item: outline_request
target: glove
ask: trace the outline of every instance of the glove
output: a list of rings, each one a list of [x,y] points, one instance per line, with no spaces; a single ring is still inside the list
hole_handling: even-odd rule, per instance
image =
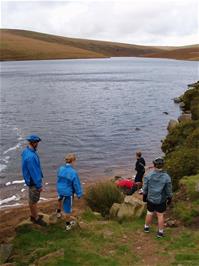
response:
[[[167,198],[167,205],[170,205],[172,201],[172,198]]]
[[[143,202],[147,202],[147,194],[143,194]]]

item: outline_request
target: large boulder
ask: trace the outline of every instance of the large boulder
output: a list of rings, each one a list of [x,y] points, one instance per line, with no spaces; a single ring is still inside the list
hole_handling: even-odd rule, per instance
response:
[[[111,208],[109,212],[111,218],[113,218],[117,217],[118,212],[121,204],[117,203],[114,203]]]
[[[131,220],[137,217],[139,217],[144,213],[146,206],[146,205],[144,202],[137,198],[133,195],[134,196],[126,196],[123,203],[119,204],[117,203],[113,204],[113,205],[110,210],[110,217],[117,220],[121,221],[126,220]]]
[[[139,217],[142,216],[142,215],[146,208],[146,203],[145,203],[141,200],[136,197],[136,195],[131,195],[133,196],[126,196],[124,200],[124,203],[128,203],[134,206],[135,208],[135,217]]]
[[[128,220],[135,217],[135,206],[128,203],[122,203],[120,206],[120,207],[117,214],[117,219],[120,221],[124,220]]]
[[[171,119],[168,124],[167,129],[169,132],[179,124],[179,122],[177,120]]]
[[[178,117],[178,121],[181,122],[188,121],[192,120],[191,114],[184,114],[186,113],[183,114]]]

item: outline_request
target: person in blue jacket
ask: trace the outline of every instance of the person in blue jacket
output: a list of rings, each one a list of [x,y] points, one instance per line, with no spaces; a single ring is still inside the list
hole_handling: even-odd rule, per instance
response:
[[[42,219],[43,215],[38,215],[38,211],[37,204],[40,198],[40,194],[42,190],[42,181],[43,175],[40,162],[39,156],[37,152],[38,143],[41,141],[40,137],[39,137],[35,135],[31,135],[27,137],[28,145],[23,151],[22,154],[22,172],[25,182],[25,183],[29,188],[29,205],[31,214],[30,218],[32,222],[38,224],[42,226],[46,226],[46,224]]]
[[[81,185],[79,177],[75,169],[74,169],[76,161],[76,157],[74,153],[69,153],[65,158],[65,160],[66,164],[62,166],[58,169],[57,176],[57,187],[58,199],[57,218],[61,217],[61,212],[62,202],[63,204],[63,208],[65,213],[66,225],[66,230],[70,230],[73,224],[74,226],[75,222],[76,221],[71,221],[70,218],[70,214],[72,213],[72,209],[74,192],[77,196],[79,200],[81,198],[83,194]]]
[[[158,158],[153,161],[154,167],[154,171],[153,171],[146,176],[145,176],[144,180],[143,191],[143,201],[148,203],[147,204],[147,214],[145,219],[145,223],[144,230],[147,234],[150,230],[150,225],[151,225],[154,212],[157,214],[158,222],[158,228],[157,237],[163,237],[164,235],[164,212],[166,211],[167,205],[171,204],[172,196],[172,187],[171,178],[163,169],[164,164],[164,160],[162,158]]]

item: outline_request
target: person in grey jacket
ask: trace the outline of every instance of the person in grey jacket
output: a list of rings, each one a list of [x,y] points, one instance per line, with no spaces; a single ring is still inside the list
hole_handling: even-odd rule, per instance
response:
[[[156,212],[158,220],[158,228],[157,237],[163,237],[164,235],[164,213],[166,210],[167,204],[168,206],[171,202],[172,198],[172,190],[171,177],[164,171],[162,169],[164,165],[164,161],[162,158],[158,158],[153,161],[154,167],[154,171],[153,171],[147,175],[144,179],[143,192],[143,201],[148,203],[147,204],[147,214],[146,214],[144,230],[145,232],[149,232],[150,230],[150,226],[152,222],[154,212]]]

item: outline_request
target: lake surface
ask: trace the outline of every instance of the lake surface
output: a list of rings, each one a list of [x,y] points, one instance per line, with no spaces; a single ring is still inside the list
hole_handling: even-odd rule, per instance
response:
[[[1,62],[1,177],[0,181],[1,185],[12,180],[21,179],[21,150],[26,146],[25,137],[31,133],[38,134],[42,139],[38,150],[40,155],[44,173],[46,180],[55,179],[57,167],[63,163],[65,154],[69,152],[77,153],[78,160],[78,170],[82,180],[97,179],[104,176],[121,175],[127,176],[131,175],[134,168],[136,150],[142,150],[147,163],[150,164],[153,158],[161,154],[161,139],[165,138],[167,124],[170,119],[176,119],[180,112],[178,105],[173,103],[172,98],[181,95],[186,89],[188,84],[198,80],[197,62],[179,61],[163,59],[123,58],[113,58],[109,59],[69,60],[30,61],[12,62]],[[166,116],[164,112],[170,113]]]

